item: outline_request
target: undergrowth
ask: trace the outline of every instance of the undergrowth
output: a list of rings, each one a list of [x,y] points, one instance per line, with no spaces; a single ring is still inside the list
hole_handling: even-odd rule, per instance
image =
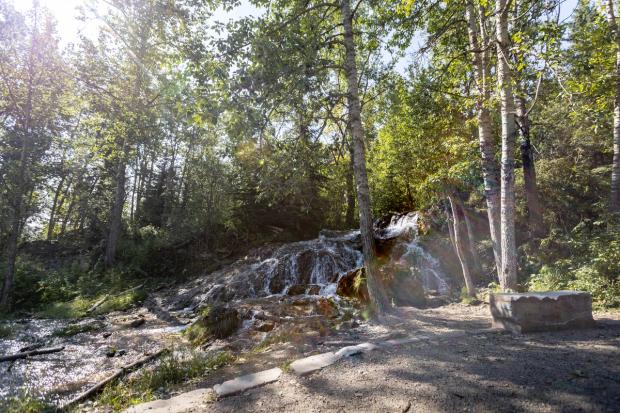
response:
[[[97,404],[110,407],[115,411],[121,411],[129,406],[149,401],[155,399],[158,391],[166,390],[175,385],[186,382],[192,379],[203,377],[234,360],[233,355],[229,352],[221,352],[214,354],[207,354],[195,352],[188,354],[181,354],[173,352],[163,356],[157,366],[151,369],[145,370],[106,387],[97,400]]]

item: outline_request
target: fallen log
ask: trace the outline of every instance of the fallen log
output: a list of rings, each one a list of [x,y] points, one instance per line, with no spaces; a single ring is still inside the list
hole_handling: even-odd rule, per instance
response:
[[[106,385],[138,368],[152,360],[154,360],[170,350],[165,348],[136,361],[124,367],[120,368],[117,372],[105,379],[97,383],[84,392],[67,402],[62,406],[62,410],[65,410],[74,405],[90,398],[102,390]]]
[[[117,297],[123,295],[141,288],[144,286],[144,283],[139,285],[123,291],[119,293],[112,295],[108,293],[101,299],[92,305],[86,312],[86,314],[90,314],[91,313],[104,303],[108,299],[112,297]]]
[[[110,294],[106,294],[106,295],[91,306],[86,312],[88,314],[92,313],[95,309],[96,309],[102,304],[109,298]]]
[[[62,351],[66,347],[62,347],[44,348],[43,349],[27,351],[5,356],[0,356],[0,362],[17,360],[18,359],[28,358],[32,356],[40,355],[44,354],[48,354]]]

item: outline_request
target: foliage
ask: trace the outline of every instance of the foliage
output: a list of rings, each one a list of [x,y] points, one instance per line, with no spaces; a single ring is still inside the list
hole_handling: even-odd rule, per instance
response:
[[[121,411],[130,406],[155,399],[157,391],[168,390],[173,386],[194,379],[201,378],[234,360],[233,356],[228,352],[221,352],[210,354],[196,352],[187,354],[172,352],[163,356],[157,366],[134,375],[106,387],[97,400],[98,404],[110,407],[115,411]]]
[[[618,277],[620,270],[620,234],[617,225],[608,227],[606,222],[586,220],[579,224],[567,235],[555,233],[541,242],[541,255],[543,264],[538,273],[532,275],[529,281],[529,285],[532,290],[541,291],[563,289],[572,289],[590,292],[593,297],[594,304],[601,307],[620,307],[620,281]]]
[[[25,389],[18,395],[0,403],[0,410],[15,413],[48,413],[55,412],[56,408],[39,397],[38,397],[29,389]]]

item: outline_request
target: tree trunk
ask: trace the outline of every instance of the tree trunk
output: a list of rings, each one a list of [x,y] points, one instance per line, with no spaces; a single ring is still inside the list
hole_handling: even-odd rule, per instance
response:
[[[355,45],[353,29],[353,17],[350,5],[350,0],[341,0],[341,10],[344,33],[345,60],[344,64],[347,81],[347,93],[349,122],[351,126],[354,161],[354,170],[356,181],[357,197],[365,268],[370,299],[375,309],[379,313],[389,310],[389,301],[384,287],[376,275],[376,268],[375,247],[369,188],[366,167],[363,124],[361,118],[361,106],[359,96]]]
[[[29,158],[29,151],[28,144],[29,138],[26,133],[22,138],[22,146],[19,159],[19,167],[16,178],[15,187],[15,192],[12,197],[12,204],[9,227],[9,232],[5,253],[7,261],[2,291],[0,295],[0,309],[10,310],[11,304],[11,296],[13,287],[18,249],[18,243],[22,227],[22,214],[24,199],[23,199],[26,192],[26,180],[27,162]],[[25,130],[29,130],[28,126],[26,126]]]
[[[62,176],[56,189],[55,192],[52,205],[50,212],[50,215],[48,223],[47,238],[46,236],[47,241],[51,241],[55,224],[55,219],[56,209],[58,205],[58,201],[65,178],[66,177]]]
[[[615,85],[614,116],[613,119],[613,154],[610,199],[609,209],[611,213],[616,213],[620,212],[620,31],[617,24],[614,8],[613,0],[606,0],[607,19],[613,34],[616,46]]]
[[[471,221],[469,217],[469,211],[463,206],[465,229],[466,227],[469,242],[468,243],[470,254],[472,258],[473,271],[477,274],[481,275],[482,271],[482,267],[481,262],[475,243],[475,233]]]
[[[464,221],[464,213],[458,201],[454,201],[452,196],[448,197],[452,212],[454,224],[454,243],[456,247],[456,252],[460,262],[468,296],[472,297],[476,297],[476,289],[471,276],[469,264],[467,258],[467,250],[465,244],[467,237],[463,227]]]
[[[125,155],[125,145],[123,145],[123,149],[117,162],[118,162],[116,174],[116,187],[113,205],[111,209],[108,235],[106,244],[106,248],[104,260],[105,265],[109,267],[114,264],[116,256],[117,244],[120,237],[122,226],[122,215],[125,198],[126,164],[124,157]]]
[[[502,255],[501,259],[502,269],[500,277],[500,283],[503,290],[515,290],[517,285],[517,262],[515,232],[515,207],[514,174],[515,122],[514,102],[512,93],[511,74],[509,64],[509,47],[510,37],[508,31],[508,0],[497,0],[495,12],[496,26],[497,76],[500,93],[502,138],[501,153],[501,249]]]
[[[482,165],[483,177],[490,233],[498,279],[501,275],[501,228],[500,215],[501,206],[500,195],[499,166],[495,157],[495,144],[492,134],[492,122],[488,107],[490,96],[490,92],[488,84],[489,74],[489,69],[486,49],[488,41],[485,37],[480,41],[480,36],[485,36],[484,31],[477,29],[484,26],[483,15],[479,16],[480,24],[476,25],[476,17],[472,1],[468,0],[466,6],[466,15],[468,23],[468,31],[470,47],[472,50],[474,74],[478,91],[477,106],[478,134]]]
[[[516,98],[517,104],[517,117],[519,121],[519,130],[521,139],[520,146],[521,157],[523,166],[524,186],[528,217],[528,226],[532,236],[538,238],[544,234],[544,229],[542,217],[542,210],[538,194],[534,156],[532,149],[530,137],[530,124],[524,97],[520,96]]]
[[[350,157],[349,166],[349,170],[347,171],[346,182],[346,222],[347,228],[353,228],[355,224],[355,199],[354,176],[354,158],[352,142],[349,146]]]

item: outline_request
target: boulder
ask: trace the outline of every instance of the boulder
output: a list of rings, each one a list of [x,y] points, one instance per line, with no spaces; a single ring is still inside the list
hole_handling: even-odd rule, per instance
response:
[[[390,284],[390,289],[392,293],[393,301],[396,306],[406,306],[419,308],[423,308],[427,306],[427,301],[422,282],[420,279],[407,273],[407,276],[397,277]]]
[[[340,296],[350,298],[355,298],[365,303],[369,301],[369,296],[365,276],[365,272],[363,268],[358,268],[345,274],[339,279],[336,293]]]
[[[221,306],[215,306],[210,308],[208,314],[200,318],[197,322],[203,325],[209,333],[215,338],[226,338],[233,334],[241,325],[241,318],[238,311],[233,308]]]
[[[497,328],[502,328],[515,333],[523,333],[541,331],[584,328],[593,327],[595,323],[592,316],[592,301],[590,293],[575,291],[550,291],[552,292],[528,293],[499,293],[490,295],[490,309],[493,320],[492,327]]]

